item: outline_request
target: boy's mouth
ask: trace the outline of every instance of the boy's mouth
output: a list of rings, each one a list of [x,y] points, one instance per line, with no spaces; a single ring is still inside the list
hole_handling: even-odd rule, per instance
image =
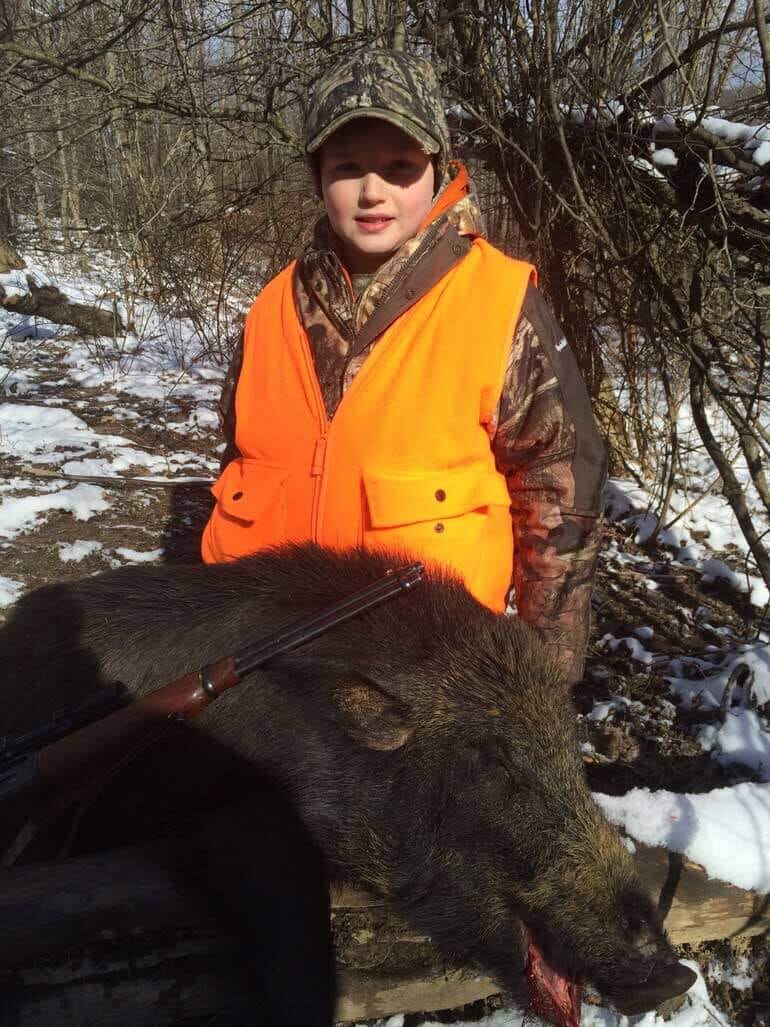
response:
[[[365,231],[373,233],[381,230],[388,226],[394,219],[390,217],[382,215],[364,215],[355,217],[355,221],[358,226]]]

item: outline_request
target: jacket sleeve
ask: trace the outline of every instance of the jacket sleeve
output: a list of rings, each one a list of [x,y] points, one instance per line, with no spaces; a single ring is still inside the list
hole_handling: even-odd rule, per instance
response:
[[[498,468],[506,475],[510,496],[515,548],[513,586],[518,615],[536,629],[547,644],[552,647],[569,682],[581,679],[590,626],[590,600],[601,536],[602,493],[607,473],[606,450],[597,430],[584,382],[559,324],[538,291],[530,285],[514,337],[496,423],[493,427],[492,445]]]
[[[235,398],[238,381],[243,361],[243,333],[240,338],[234,350],[223,385],[218,408],[219,421],[225,443],[225,448],[220,460],[220,474],[229,463],[241,455],[235,443],[236,427]]]

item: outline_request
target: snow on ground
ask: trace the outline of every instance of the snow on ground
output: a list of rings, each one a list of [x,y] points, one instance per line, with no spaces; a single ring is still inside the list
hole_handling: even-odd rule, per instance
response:
[[[72,562],[79,563],[86,557],[91,555],[102,549],[102,544],[94,540],[78,540],[72,543],[59,543],[59,558],[64,562]]]
[[[7,577],[0,575],[0,608],[9,606],[16,602],[23,592],[25,587],[22,583]]]
[[[15,403],[0,404],[0,452],[30,463],[49,463],[104,447],[122,447],[130,445],[128,440],[119,436],[99,435],[88,428],[83,420],[65,409]]]
[[[659,535],[659,542],[671,548],[676,562],[699,569],[705,583],[711,583],[718,578],[737,590],[746,594],[755,607],[764,608],[770,599],[770,592],[759,577],[749,571],[738,573],[730,569],[725,562],[714,557],[712,553],[731,549],[746,559],[748,548],[731,509],[722,495],[707,495],[699,497],[693,506],[693,496],[677,492],[672,499],[669,522],[678,517],[676,523],[664,528]],[[608,483],[606,497],[608,516],[636,526],[636,541],[642,543],[649,537],[657,524],[652,497],[646,490],[629,481],[612,478]]]
[[[30,282],[37,287],[47,286],[52,284],[51,280],[42,269],[27,260],[27,266],[22,270],[12,270],[0,275],[0,285],[8,298],[18,298],[27,295],[30,291]]]
[[[71,511],[77,519],[90,519],[116,502],[117,497],[92,486],[25,479],[24,470],[39,467],[69,475],[103,476],[144,475],[159,481],[187,482],[212,480],[217,466],[212,454],[181,444],[156,448],[139,444],[133,436],[141,431],[153,443],[152,433],[174,433],[192,441],[216,435],[216,407],[224,371],[199,360],[202,346],[191,323],[162,317],[154,305],[137,301],[131,305],[142,334],[133,331],[120,338],[85,341],[68,337],[67,329],[38,318],[21,318],[0,307],[0,457],[20,473],[13,489],[0,489],[0,539],[13,540],[44,524],[55,511]],[[99,276],[56,277],[57,284],[72,300],[95,302],[109,290],[109,282]],[[20,289],[26,284],[25,271],[0,277],[5,289]],[[33,266],[28,272],[41,283],[42,272]],[[121,431],[105,430],[106,421]]]
[[[163,549],[158,549],[143,551],[139,551],[125,547],[118,547],[115,551],[118,556],[122,557],[124,562],[132,564],[158,562],[161,558],[163,554]]]
[[[680,795],[665,791],[652,792],[646,788],[633,790],[621,796],[595,794],[595,798],[610,821],[625,830],[634,839],[648,845],[661,846],[683,854],[704,867],[708,876],[763,893],[770,891],[770,784],[742,783],[726,788],[717,789],[701,795]]]
[[[97,486],[89,484],[79,484],[72,487],[62,487],[53,492],[15,497],[6,497],[0,503],[0,539],[13,539],[39,525],[50,511],[58,510],[70,512],[77,520],[85,521],[109,507],[104,490]]]

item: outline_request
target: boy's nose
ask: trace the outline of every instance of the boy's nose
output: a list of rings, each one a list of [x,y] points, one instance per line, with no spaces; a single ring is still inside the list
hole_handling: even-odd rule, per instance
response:
[[[361,199],[369,203],[376,202],[384,198],[382,179],[375,172],[370,172],[365,175],[361,182]]]

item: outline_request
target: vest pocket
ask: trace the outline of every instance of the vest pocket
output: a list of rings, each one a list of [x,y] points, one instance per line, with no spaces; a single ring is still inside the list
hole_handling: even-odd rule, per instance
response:
[[[494,610],[502,611],[510,584],[513,556],[512,524],[509,512],[510,500],[504,477],[488,461],[477,461],[459,467],[403,474],[380,471],[363,472],[363,483],[367,506],[364,519],[363,543],[365,547],[398,550],[444,567],[458,575],[475,597]]]
[[[510,502],[504,478],[486,463],[477,462],[465,466],[435,471],[431,470],[406,475],[380,471],[363,473],[364,489],[368,507],[364,528],[364,545],[368,547],[400,549],[448,567],[458,573],[473,592],[487,557],[495,555],[486,551],[496,545],[500,517],[490,515],[508,508]],[[507,553],[510,542],[510,526],[503,542]]]
[[[266,464],[249,458],[239,458],[229,463],[211,489],[217,501],[217,507],[210,523],[215,537],[215,544],[223,558],[234,558],[251,553],[265,546],[281,542],[285,531],[286,507],[284,484],[288,475],[288,468]]]
[[[426,521],[442,522],[447,519],[456,518],[492,505],[510,505],[510,500],[504,478],[496,470],[481,462],[475,462],[464,466],[441,470],[399,474],[382,471],[364,472],[363,477],[369,517],[369,524],[372,529],[386,529]]]

